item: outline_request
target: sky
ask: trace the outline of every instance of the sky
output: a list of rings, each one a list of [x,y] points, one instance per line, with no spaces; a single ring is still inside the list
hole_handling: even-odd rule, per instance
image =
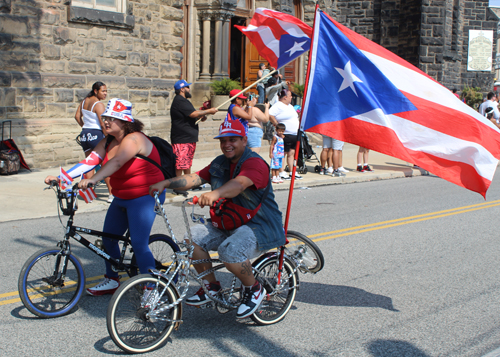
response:
[[[492,7],[500,7],[500,0],[489,0],[489,6]]]

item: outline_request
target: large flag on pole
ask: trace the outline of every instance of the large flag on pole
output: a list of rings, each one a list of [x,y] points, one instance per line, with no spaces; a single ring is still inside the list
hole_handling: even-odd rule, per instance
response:
[[[260,55],[266,59],[273,68],[280,68],[309,50],[310,46],[312,31],[311,27],[293,16],[276,11],[264,8],[257,8],[248,27],[234,25],[247,36],[257,49]]]
[[[396,157],[417,165],[449,181],[479,193],[484,196],[493,178],[500,156],[500,132],[492,123],[455,97],[452,92],[412,65],[389,51],[340,24],[321,11],[317,10],[306,92],[301,125],[305,131],[316,132]]]

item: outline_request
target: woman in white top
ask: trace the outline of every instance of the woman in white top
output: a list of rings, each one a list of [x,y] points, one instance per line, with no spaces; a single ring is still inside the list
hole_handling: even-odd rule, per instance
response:
[[[105,84],[101,82],[95,82],[92,87],[92,89],[78,107],[75,114],[75,119],[82,128],[82,131],[80,135],[80,142],[87,158],[90,154],[97,144],[107,135],[100,115],[106,110],[104,104],[100,101],[105,99],[107,95],[107,88]]]
[[[85,158],[89,156],[100,141],[107,135],[101,115],[105,110],[105,106],[101,101],[107,98],[107,88],[105,84],[99,81],[93,84],[92,89],[78,107],[75,114],[75,119],[82,128],[79,138],[80,142],[85,154]],[[95,175],[93,170],[86,174],[88,179]],[[109,192],[111,192],[109,184],[109,179],[105,179]],[[113,197],[110,195],[107,202],[112,202]]]
[[[271,123],[275,126],[279,123],[283,123],[286,126],[284,138],[284,150],[287,156],[287,162],[290,172],[292,170],[299,126],[298,114],[291,104],[292,98],[292,93],[287,89],[283,89],[279,94],[277,103],[273,105],[269,111],[270,119]],[[290,177],[281,169],[280,176],[286,179]],[[296,179],[302,179],[302,177],[296,173],[295,176]]]

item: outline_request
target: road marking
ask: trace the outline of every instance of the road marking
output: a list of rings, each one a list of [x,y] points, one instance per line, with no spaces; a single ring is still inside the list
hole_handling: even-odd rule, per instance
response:
[[[372,231],[403,225],[411,223],[415,223],[438,218],[475,211],[482,209],[500,206],[500,200],[456,208],[419,215],[396,219],[359,226],[311,235],[307,236],[315,242],[337,238]]]
[[[485,355],[481,356],[484,357],[500,357],[500,348],[499,348],[495,350],[490,352]]]
[[[407,224],[420,222],[433,219],[441,218],[454,215],[500,206],[500,200],[499,200],[466,206],[429,213],[402,218],[385,221],[343,229],[311,235],[307,236],[315,242],[333,239],[346,236],[399,226]],[[15,303],[21,301],[17,291],[0,294],[0,299],[16,296],[14,299],[2,300],[0,302],[0,306]],[[88,283],[96,280],[103,279],[103,275],[86,278],[86,288],[93,284],[88,284]],[[500,357],[500,349],[498,349],[482,357]],[[217,255],[217,253],[215,253],[210,255],[213,257]],[[124,280],[129,279],[126,276]]]

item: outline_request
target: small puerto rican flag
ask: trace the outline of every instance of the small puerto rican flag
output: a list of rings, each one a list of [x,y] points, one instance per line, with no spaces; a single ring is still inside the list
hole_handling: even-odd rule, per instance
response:
[[[60,168],[60,176],[59,174],[60,182],[60,186],[61,190],[71,190],[71,187],[73,180],[69,174],[61,167]]]
[[[93,188],[90,187],[84,190],[79,190],[79,194],[87,204],[92,202],[93,200],[97,198],[96,194]],[[81,177],[86,179],[86,176],[84,175]]]

